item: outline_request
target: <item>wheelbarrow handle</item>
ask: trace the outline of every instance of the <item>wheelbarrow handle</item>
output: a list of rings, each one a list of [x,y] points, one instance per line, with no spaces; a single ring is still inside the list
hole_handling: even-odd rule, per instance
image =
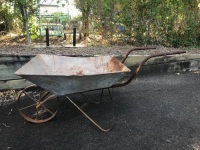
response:
[[[131,52],[136,51],[147,50],[151,49],[150,50],[156,49],[156,47],[139,47],[131,49],[130,49],[127,53],[123,60],[120,62],[124,63],[128,57]]]
[[[146,57],[136,69],[130,78],[125,82],[113,85],[113,86],[110,87],[112,88],[117,87],[124,86],[130,83],[135,77],[139,72],[144,64],[150,59],[156,57],[164,56],[171,55],[179,54],[186,53],[186,51],[175,51],[177,52],[172,52],[162,53],[150,55]]]

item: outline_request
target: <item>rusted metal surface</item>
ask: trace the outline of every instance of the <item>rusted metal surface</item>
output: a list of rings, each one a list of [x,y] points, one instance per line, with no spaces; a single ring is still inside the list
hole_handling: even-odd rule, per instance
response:
[[[113,88],[127,85],[128,84],[132,81],[139,72],[144,64],[150,59],[156,57],[171,55],[186,53],[186,51],[178,51],[174,52],[170,52],[166,53],[154,54],[146,57],[136,69],[130,78],[126,81],[122,83],[118,83],[114,85],[111,86],[111,88]],[[125,57],[125,58],[122,62],[124,63],[125,62],[127,57]],[[135,51],[134,50],[134,49],[130,51],[129,52]],[[137,50],[136,48],[135,50]]]
[[[49,91],[58,95],[65,95],[74,93],[87,91],[95,89],[110,87],[123,77],[125,73],[130,72],[128,68],[114,57],[109,56],[91,57],[82,58],[78,57],[69,57],[63,56],[49,55],[39,54],[21,68],[14,74],[16,74],[28,80]]]
[[[152,50],[157,48],[155,47],[137,47],[139,48],[134,48],[129,50],[124,58],[121,62],[124,63],[128,57],[131,52],[135,51],[139,51],[143,50],[141,51],[146,50]]]

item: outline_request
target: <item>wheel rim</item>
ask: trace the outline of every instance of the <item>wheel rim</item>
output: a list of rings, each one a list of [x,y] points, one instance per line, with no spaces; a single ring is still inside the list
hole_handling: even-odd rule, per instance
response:
[[[45,91],[45,90],[35,85],[31,85],[20,92],[18,98],[17,103],[17,107],[19,112],[21,116],[27,120],[27,121],[35,123],[43,123],[48,121],[52,119],[56,114],[58,110],[59,104],[59,100],[57,96]]]

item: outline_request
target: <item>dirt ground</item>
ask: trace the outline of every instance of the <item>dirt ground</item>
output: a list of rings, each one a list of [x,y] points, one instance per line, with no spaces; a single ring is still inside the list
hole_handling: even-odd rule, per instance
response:
[[[9,33],[4,35],[0,34],[0,55],[4,54],[19,55],[25,55],[46,54],[68,55],[76,56],[101,55],[124,55],[128,52],[127,51],[136,46],[133,46],[124,44],[120,44],[120,46],[112,45],[100,46],[104,43],[95,43],[90,39],[89,38],[85,40],[81,41],[77,41],[77,46],[75,47],[72,46],[72,39],[66,40],[64,40],[61,36],[60,38],[56,37],[50,37],[50,46],[46,47],[45,41],[46,41],[44,37],[40,39],[33,41],[32,41],[30,45],[27,45],[26,42],[25,37],[16,35],[11,33]],[[187,53],[192,54],[200,54],[200,48],[168,48],[161,46],[154,46],[157,49],[153,51],[137,52],[132,53],[135,54],[145,54],[154,53],[167,52],[179,50],[187,50]],[[146,47],[154,47],[150,45]]]
[[[47,54],[66,55],[75,56],[79,56],[106,55],[124,55],[131,49],[135,47],[133,46],[128,45],[122,46],[108,46],[104,47],[100,46],[87,46],[81,45],[81,47],[74,47],[67,45],[68,46],[62,45],[50,45],[50,47],[45,47],[45,44],[40,45],[36,44],[32,44],[29,46],[20,44],[4,45],[0,44],[0,54],[19,55],[28,55],[43,54]],[[143,54],[141,55],[155,53],[168,52],[182,50],[186,50],[188,55],[189,54],[200,54],[200,49],[196,48],[168,48],[161,46],[156,46],[156,50],[149,51],[151,50],[140,52],[135,52],[131,54]],[[153,46],[146,46],[149,47],[155,47]]]

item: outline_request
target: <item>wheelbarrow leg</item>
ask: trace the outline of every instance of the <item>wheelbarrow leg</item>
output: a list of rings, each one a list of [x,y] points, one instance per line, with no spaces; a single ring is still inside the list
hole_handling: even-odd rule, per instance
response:
[[[80,95],[84,97],[84,98],[90,102],[94,103],[95,104],[100,104],[102,102],[103,92],[104,94],[104,89],[101,89],[101,91],[100,100],[98,101],[94,101],[84,94],[83,93],[79,93]]]
[[[108,89],[110,100],[111,98],[112,104],[112,112],[113,114],[112,123],[111,127],[107,128],[109,129],[106,129],[101,126],[95,121],[85,112],[71,99],[67,96],[66,97],[80,112],[91,122],[99,129],[104,132],[108,132],[109,131],[113,128],[114,124],[114,102],[110,92],[110,89]]]

